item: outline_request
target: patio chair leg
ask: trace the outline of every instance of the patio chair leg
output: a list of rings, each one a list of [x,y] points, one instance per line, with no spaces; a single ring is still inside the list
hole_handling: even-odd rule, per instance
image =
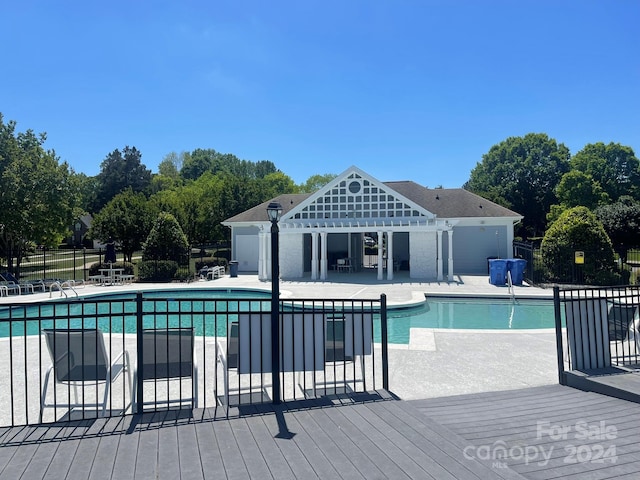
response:
[[[50,374],[52,370],[53,366],[52,366],[50,367],[49,367],[45,375],[44,383],[44,387],[42,392],[42,396],[41,400],[39,418],[39,423],[42,423],[43,415],[43,411],[46,406],[46,397],[47,393]]]

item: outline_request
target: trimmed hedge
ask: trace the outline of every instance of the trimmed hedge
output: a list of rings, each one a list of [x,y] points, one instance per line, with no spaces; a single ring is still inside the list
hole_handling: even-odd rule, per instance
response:
[[[171,260],[151,260],[147,261],[138,262],[138,278],[140,282],[171,282],[175,276],[178,269],[178,263]]]

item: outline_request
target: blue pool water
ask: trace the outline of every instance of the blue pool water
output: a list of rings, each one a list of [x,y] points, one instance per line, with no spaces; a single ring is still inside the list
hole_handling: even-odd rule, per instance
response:
[[[418,306],[388,309],[388,334],[390,343],[408,344],[411,328],[474,329],[534,329],[554,327],[554,309],[552,300],[509,300],[466,298],[462,299],[442,298],[433,298]],[[159,301],[148,306],[156,313],[143,316],[143,323],[146,328],[176,327],[188,317],[189,324],[194,326],[197,335],[226,335],[227,321],[240,311],[268,309],[270,294],[265,292],[242,290],[188,290],[149,291],[144,293],[145,300],[154,299]],[[87,297],[87,302],[68,303],[64,302],[25,306],[11,312],[12,318],[11,335],[24,335],[25,324],[27,334],[38,334],[39,328],[51,328],[56,317],[56,328],[77,327],[93,328],[97,326],[105,331],[124,332],[135,332],[136,318],[135,314],[136,308],[135,300],[131,294],[109,294]],[[10,336],[9,322],[1,321],[9,317],[8,307],[0,310],[0,337]],[[379,321],[374,323],[374,340],[379,341]],[[214,300],[235,299],[228,302],[218,302],[214,313]],[[36,317],[48,319],[40,322],[27,320]],[[208,300],[193,301],[204,297]],[[88,322],[80,318],[91,318]]]
[[[390,309],[388,313],[388,330],[391,343],[409,343],[410,328],[474,329],[505,329],[512,330],[554,328],[555,324],[553,300],[518,300],[514,302],[510,300],[467,298],[436,298],[428,300],[424,305],[414,307]]]

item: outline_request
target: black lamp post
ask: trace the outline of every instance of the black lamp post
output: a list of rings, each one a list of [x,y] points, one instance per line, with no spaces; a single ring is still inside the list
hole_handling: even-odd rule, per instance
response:
[[[272,352],[272,377],[273,403],[278,405],[281,401],[280,394],[280,377],[279,350],[280,352],[279,337],[279,231],[278,222],[283,210],[281,204],[276,202],[271,202],[267,208],[268,217],[271,222],[271,272],[272,288],[271,311],[271,330]]]

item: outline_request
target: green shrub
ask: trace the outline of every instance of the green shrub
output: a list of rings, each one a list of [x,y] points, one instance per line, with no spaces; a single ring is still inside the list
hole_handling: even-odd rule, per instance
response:
[[[576,207],[567,210],[550,226],[545,235],[541,245],[541,252],[543,263],[550,275],[550,280],[558,282],[572,282],[576,250],[584,252],[584,262],[582,266],[583,278],[584,283],[596,285],[609,285],[621,282],[620,275],[615,273],[614,253],[612,244],[603,227],[592,212],[585,207]]]
[[[138,264],[138,278],[140,282],[169,282],[173,280],[178,269],[178,263],[170,260],[152,260],[148,261],[143,261]]]
[[[186,236],[175,217],[171,214],[166,212],[161,212],[155,222],[143,246],[142,258],[144,261],[151,260],[171,260],[184,265],[188,262],[190,248]]]

